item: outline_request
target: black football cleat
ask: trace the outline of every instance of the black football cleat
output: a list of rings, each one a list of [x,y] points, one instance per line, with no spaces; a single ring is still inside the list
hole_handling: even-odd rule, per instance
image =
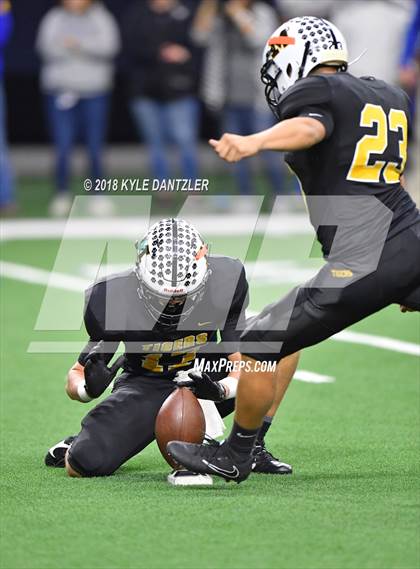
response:
[[[205,444],[201,445],[176,441],[172,441],[167,444],[167,452],[178,462],[189,470],[203,474],[215,475],[223,478],[227,481],[233,481],[239,483],[247,478],[252,471],[253,457],[246,455],[244,459],[240,454],[234,451],[226,441],[221,444]]]
[[[255,445],[253,452],[253,459],[252,472],[256,473],[273,474],[281,475],[292,474],[292,466],[281,461],[273,456],[266,448],[264,441],[263,443]]]
[[[66,438],[50,448],[44,459],[45,465],[48,466],[58,468],[65,468],[65,455],[67,451],[76,437],[76,435],[73,435]]]

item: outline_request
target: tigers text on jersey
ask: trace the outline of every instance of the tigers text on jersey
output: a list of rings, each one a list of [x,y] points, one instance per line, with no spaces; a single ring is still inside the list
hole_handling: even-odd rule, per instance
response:
[[[310,117],[320,121],[326,129],[326,138],[320,143],[308,149],[286,154],[286,161],[299,178],[306,197],[311,220],[315,227],[325,255],[329,254],[338,224],[336,218],[329,222],[328,214],[324,212],[324,222],[320,223],[320,218],[311,202],[311,196],[374,196],[391,211],[388,239],[415,223],[419,219],[415,204],[399,182],[407,160],[407,143],[409,127],[409,103],[404,91],[372,77],[357,78],[348,73],[314,75],[300,80],[284,94],[280,101],[279,112],[282,120],[297,117]],[[343,252],[352,247],[351,228],[355,234],[359,232],[362,223],[358,218],[357,204],[354,211],[347,211],[338,217],[349,229],[343,241]]]
[[[239,340],[241,331],[244,327],[244,314],[248,301],[248,286],[243,265],[239,260],[227,257],[212,256],[209,260],[210,274],[203,299],[197,305],[188,317],[175,328],[159,325],[149,314],[139,292],[139,282],[133,270],[110,276],[94,284],[86,293],[84,321],[90,339],[79,357],[79,363],[83,365],[90,350],[100,340],[105,340],[107,359],[110,360],[121,342],[125,343],[126,363],[123,370],[131,374],[172,377],[181,369],[191,368],[198,352],[203,353],[210,343],[216,343],[218,330],[221,340],[231,346],[230,354],[238,350]]]

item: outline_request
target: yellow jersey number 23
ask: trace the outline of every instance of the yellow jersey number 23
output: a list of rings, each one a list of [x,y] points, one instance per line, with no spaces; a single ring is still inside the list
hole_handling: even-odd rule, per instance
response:
[[[380,182],[382,173],[384,181],[388,184],[398,183],[404,170],[407,158],[408,123],[406,113],[401,110],[392,108],[387,115],[381,106],[367,103],[362,110],[360,118],[360,127],[376,127],[376,133],[364,135],[357,143],[352,163],[347,176],[348,180],[360,182]],[[388,162],[379,159],[369,165],[370,154],[382,155],[388,147],[388,136],[390,131],[399,132],[399,149],[400,165],[395,162]]]

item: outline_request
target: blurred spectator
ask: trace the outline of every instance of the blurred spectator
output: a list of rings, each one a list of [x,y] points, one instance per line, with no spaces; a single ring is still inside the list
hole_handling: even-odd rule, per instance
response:
[[[190,31],[192,12],[186,4],[177,0],[140,0],[131,6],[125,16],[122,27],[125,52],[128,60],[128,78],[132,112],[139,134],[145,141],[149,149],[152,170],[154,177],[160,180],[170,177],[170,171],[167,154],[167,144],[172,141],[180,152],[182,174],[184,178],[195,179],[198,173],[197,158],[197,149],[199,118],[199,105],[196,95],[197,60],[190,39]]]
[[[207,47],[204,66],[202,91],[204,101],[211,110],[222,112],[222,127],[224,132],[246,135],[271,127],[275,121],[266,104],[263,86],[260,80],[259,73],[263,49],[266,41],[278,25],[276,11],[266,3],[258,0],[229,0],[221,4],[216,0],[203,0],[198,10],[193,27],[193,36],[196,42]],[[278,153],[265,151],[262,155],[267,173],[275,193],[282,193],[284,186],[282,160]],[[253,180],[250,160],[245,160],[233,165],[240,193],[246,195],[257,194]],[[245,207],[252,207],[252,201],[242,201]]]
[[[330,12],[330,10],[334,2],[341,6],[345,3],[341,0],[283,0],[275,0],[283,21],[296,17],[309,16],[315,16],[328,19]]]
[[[0,209],[3,214],[14,210],[14,205],[15,195],[14,188],[14,180],[8,153],[7,144],[5,95],[3,81],[4,67],[3,50],[11,34],[12,26],[12,18],[10,2],[6,0],[0,0]]]
[[[40,25],[37,41],[37,48],[42,60],[41,87],[45,95],[46,108],[51,135],[56,148],[56,194],[50,206],[51,215],[62,216],[68,212],[72,202],[69,191],[69,168],[72,148],[80,132],[87,146],[90,163],[90,171],[92,179],[103,177],[102,153],[106,134],[109,101],[113,78],[113,60],[119,49],[119,32],[113,17],[100,2],[92,0],[61,0],[61,5],[50,10],[44,17]],[[94,201],[92,213],[104,214],[108,213],[108,204],[102,198]]]
[[[402,48],[402,53],[400,62],[399,77],[400,84],[410,96],[411,106],[412,113],[414,117],[414,128],[412,129],[411,146],[409,153],[408,169],[406,175],[406,187],[419,207],[420,205],[420,111],[419,113],[420,99],[419,79],[420,73],[420,0],[417,0],[413,16],[409,24]]]
[[[416,5],[406,36],[403,46],[402,54],[400,63],[399,78],[400,84],[408,93],[413,94],[418,86],[419,76],[420,52],[420,0],[416,0]]]
[[[402,40],[414,3],[410,0],[374,0],[364,1],[354,0],[343,2],[334,2],[332,6],[331,19],[344,35],[347,41],[350,60],[356,58],[366,49],[366,53],[350,67],[350,72],[356,76],[371,75],[395,85],[398,81],[399,62],[402,46]]]

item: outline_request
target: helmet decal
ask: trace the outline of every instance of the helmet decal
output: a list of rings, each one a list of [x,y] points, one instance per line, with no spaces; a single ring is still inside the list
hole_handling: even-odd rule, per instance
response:
[[[141,258],[143,255],[148,253],[148,243],[146,238],[144,238],[140,241],[136,242],[136,246],[138,257],[139,258]]]

